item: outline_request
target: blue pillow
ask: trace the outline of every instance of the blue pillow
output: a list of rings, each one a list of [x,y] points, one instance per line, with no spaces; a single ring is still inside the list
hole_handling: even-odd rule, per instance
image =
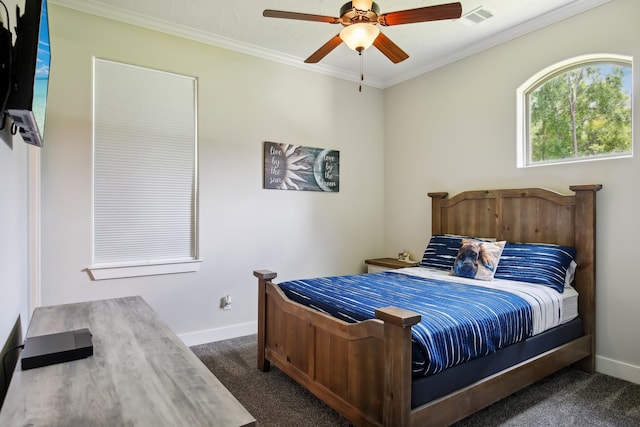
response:
[[[576,255],[576,250],[571,247],[548,244],[508,243],[504,247],[494,278],[540,284],[551,287],[560,293],[564,291],[566,274]]]
[[[472,237],[448,234],[440,235],[437,234],[432,236],[425,250],[421,261],[419,265],[425,267],[441,270],[451,271],[452,269],[463,239],[467,239],[489,241],[489,239],[480,239]]]

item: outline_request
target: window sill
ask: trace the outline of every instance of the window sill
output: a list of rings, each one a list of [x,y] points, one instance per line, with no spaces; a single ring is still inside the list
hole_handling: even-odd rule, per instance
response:
[[[121,265],[99,265],[88,267],[87,270],[93,281],[109,279],[125,278],[134,277],[171,274],[192,272],[196,272],[200,269],[201,260],[191,260],[180,262],[170,262],[151,264]]]

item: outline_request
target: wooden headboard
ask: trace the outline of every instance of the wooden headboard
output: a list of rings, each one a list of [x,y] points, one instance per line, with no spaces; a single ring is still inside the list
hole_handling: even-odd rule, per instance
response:
[[[432,198],[432,234],[452,234],[494,238],[511,242],[550,243],[575,247],[577,251],[576,261],[578,265],[574,285],[579,294],[579,312],[583,322],[583,332],[592,336],[591,353],[592,357],[583,361],[582,369],[592,373],[595,369],[595,282],[596,192],[602,189],[602,184],[570,186],[570,190],[575,194],[565,195],[539,188],[496,190],[467,191],[450,198],[447,193],[440,192],[427,194]]]

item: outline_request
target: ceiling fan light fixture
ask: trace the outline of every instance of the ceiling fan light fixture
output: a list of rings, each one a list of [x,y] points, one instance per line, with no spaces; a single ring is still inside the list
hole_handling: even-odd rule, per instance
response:
[[[375,25],[370,23],[357,23],[345,27],[340,33],[340,38],[346,43],[348,47],[356,51],[360,52],[370,47],[378,36],[380,32],[379,28]]]

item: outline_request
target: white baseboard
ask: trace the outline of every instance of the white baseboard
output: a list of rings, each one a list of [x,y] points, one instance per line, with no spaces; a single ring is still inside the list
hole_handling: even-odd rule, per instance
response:
[[[248,335],[257,334],[257,322],[250,322],[248,323],[240,324],[226,327],[199,331],[178,335],[181,340],[188,346],[192,346],[234,338]]]
[[[597,372],[639,384],[640,384],[640,366],[637,366],[600,356],[596,356],[596,370]]]

